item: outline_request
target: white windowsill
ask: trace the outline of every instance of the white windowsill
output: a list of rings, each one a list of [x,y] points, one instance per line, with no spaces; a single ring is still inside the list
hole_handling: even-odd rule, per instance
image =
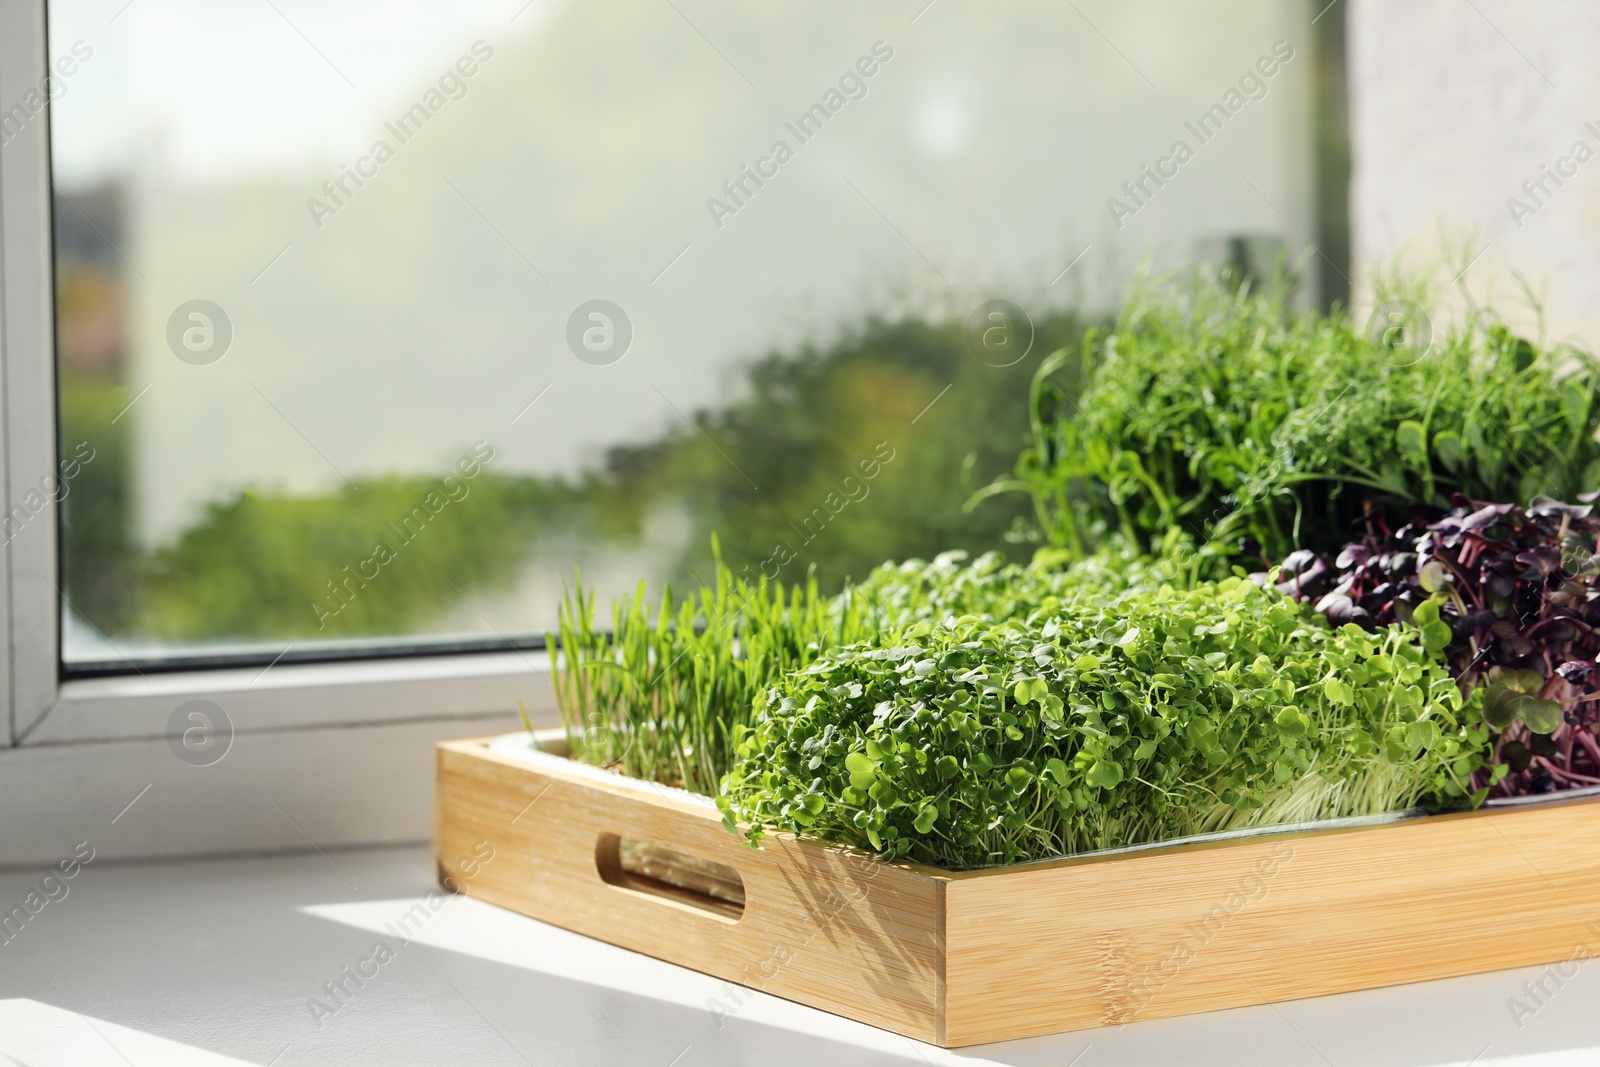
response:
[[[529,652],[287,666],[261,669],[181,672],[72,681],[61,685],[57,702],[19,746],[0,749],[0,869],[47,864],[77,841],[89,839],[109,857],[121,860],[189,857],[305,848],[309,840],[324,848],[422,841],[431,834],[435,742],[503,733],[519,728],[519,701],[537,727],[557,723],[547,653]],[[207,700],[226,717],[219,758],[210,763],[184,758],[180,733],[188,725],[186,703]]]
[[[535,721],[550,722],[555,706],[549,679],[550,657],[544,650],[273,666],[269,669],[255,668],[139,674],[67,681],[60,685],[57,702],[22,740],[23,746],[165,737],[173,711],[186,700],[210,700],[225,712],[237,733],[484,716],[493,713],[515,713],[520,700]]]
[[[1000,1064],[1022,1067],[1291,1067],[1357,1063],[1367,1067],[1460,1067],[1469,1063],[1541,1067],[1576,1067],[1600,1061],[1600,968],[1581,966],[1520,1029],[1506,1007],[1541,970],[1515,971],[1186,1017],[949,1052],[760,993],[734,990],[716,979],[600,943],[470,899],[443,897],[400,941],[390,929],[435,889],[432,856],[424,847],[306,854],[263,859],[115,866],[98,859],[77,872],[66,896],[45,906],[0,953],[0,1054],[33,1067],[161,1064],[165,1067],[330,1064],[569,1064],[683,1067],[759,1063],[766,1067]],[[324,986],[371,957],[380,937],[396,950],[363,984],[332,1002]],[[43,872],[0,875],[0,909],[20,903]],[[314,1014],[313,997],[338,1009]]]

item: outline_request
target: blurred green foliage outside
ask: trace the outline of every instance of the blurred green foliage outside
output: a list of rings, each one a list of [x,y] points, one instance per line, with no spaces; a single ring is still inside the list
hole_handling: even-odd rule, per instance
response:
[[[686,550],[662,577],[679,584],[710,571],[710,538],[717,533],[725,561],[737,572],[775,571],[791,582],[813,567],[829,591],[887,559],[925,557],[950,548],[1021,551],[1005,537],[1028,506],[1016,497],[994,501],[968,514],[962,507],[971,490],[1011,466],[1028,430],[1028,383],[1042,356],[1081,337],[1083,320],[1065,312],[1038,319],[1029,356],[1004,369],[988,365],[967,352],[962,322],[868,321],[829,344],[769,354],[748,367],[742,397],[651,443],[613,449],[598,470],[578,480],[526,477],[487,469],[387,562],[373,561],[375,544],[398,545],[395,525],[441,484],[439,476],[402,475],[362,479],[334,494],[305,497],[252,488],[212,505],[174,544],[141,554],[131,540],[127,421],[110,422],[131,391],[105,379],[62,376],[61,437],[68,446],[87,439],[100,455],[73,490],[63,514],[67,593],[76,612],[106,635],[184,641],[427,634],[445,612],[461,609],[461,593],[503,588],[529,559],[577,543],[626,545],[638,538],[653,507],[675,503],[691,517]],[[860,466],[892,455],[869,480]]]

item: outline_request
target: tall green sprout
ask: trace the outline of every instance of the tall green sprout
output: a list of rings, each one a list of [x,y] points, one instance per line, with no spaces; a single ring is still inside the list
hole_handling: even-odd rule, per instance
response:
[[[805,667],[827,648],[867,639],[879,629],[869,603],[848,593],[834,599],[821,596],[814,575],[793,587],[761,577],[752,582],[733,574],[717,553],[712,581],[678,601],[669,586],[652,609],[643,581],[633,595],[613,602],[609,630],[596,619],[594,594],[579,582],[558,609],[559,632],[549,638],[556,653],[553,686],[572,752],[579,759],[635,777],[711,794],[730,763],[734,727],[748,722],[755,696],[782,674]]]

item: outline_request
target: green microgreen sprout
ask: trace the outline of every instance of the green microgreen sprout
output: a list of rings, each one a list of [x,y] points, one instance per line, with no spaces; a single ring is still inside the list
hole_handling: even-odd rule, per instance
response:
[[[752,722],[736,728],[737,752],[718,799],[728,825],[757,841],[770,827],[947,868],[976,868],[1240,828],[1400,811],[1462,797],[1481,762],[1487,735],[1438,656],[1424,647],[1416,630],[1331,628],[1285,596],[1235,577],[1185,590],[1166,586],[1107,597],[1085,594],[1001,623],[971,615],[914,624],[894,641],[835,648],[764,693]]]

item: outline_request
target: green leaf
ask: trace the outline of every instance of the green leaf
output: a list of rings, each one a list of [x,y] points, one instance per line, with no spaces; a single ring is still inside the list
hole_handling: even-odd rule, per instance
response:
[[[1386,758],[1391,762],[1396,763],[1404,762],[1410,754],[1406,746],[1405,727],[1397,725],[1387,731],[1384,738],[1384,750]]]
[[[1519,702],[1519,714],[1529,730],[1536,734],[1545,735],[1554,733],[1562,724],[1562,706],[1554,700],[1529,696],[1523,696]]]
[[[1284,734],[1290,737],[1297,738],[1305,736],[1311,725],[1309,718],[1295,705],[1286,705],[1278,711],[1275,717],[1275,721]]]
[[[1401,456],[1416,468],[1425,468],[1428,464],[1428,458],[1426,442],[1426,431],[1421,423],[1413,420],[1405,420],[1400,423],[1396,432],[1396,443]]]
[[[1518,719],[1519,711],[1516,705],[1521,693],[1502,683],[1497,683],[1489,686],[1485,692],[1483,704],[1483,719],[1491,726],[1498,730],[1503,730]]]
[[[1437,739],[1437,728],[1431,720],[1419,720],[1409,724],[1406,729],[1406,743],[1410,750],[1415,752],[1431,748]]]
[[[1545,683],[1545,679],[1538,671],[1525,669],[1502,669],[1495,674],[1494,680],[1517,692],[1530,695],[1540,693]]]
[[[1531,695],[1517,687],[1530,684],[1526,678],[1511,678],[1507,676],[1531,674],[1538,678],[1537,672],[1508,672],[1486,690],[1483,706],[1483,719],[1497,729],[1505,729],[1520,718],[1534,734],[1547,735],[1556,731],[1562,724],[1562,712],[1560,702]]]
[[[1085,776],[1086,783],[1101,788],[1115,788],[1123,779],[1123,770],[1116,762],[1106,759],[1099,759],[1092,765]]]
[[[1067,766],[1060,758],[1052,757],[1046,761],[1045,768],[1046,774],[1058,784],[1064,786],[1069,784],[1070,776]]]
[[[1424,647],[1430,652],[1436,652],[1445,648],[1450,642],[1454,635],[1449,625],[1441,620],[1435,620],[1421,627],[1421,634]]]
[[[927,834],[933,827],[938,815],[938,809],[930,804],[922,809],[914,820],[913,826],[919,834]]]
[[[1498,482],[1506,461],[1498,445],[1486,439],[1484,432],[1476,421],[1469,423],[1466,436],[1472,457],[1484,482],[1493,484]]]
[[[1437,560],[1430,559],[1421,569],[1418,574],[1419,583],[1424,590],[1431,594],[1441,591],[1451,583],[1449,573],[1445,566]]]
[[[1100,667],[1101,663],[1099,658],[1090,654],[1085,654],[1077,657],[1074,665],[1076,670],[1080,672],[1086,672],[1095,670]]]
[[[1120,637],[1116,643],[1120,647],[1126,649],[1137,643],[1141,635],[1141,629],[1135,625],[1129,629]]]
[[[1582,476],[1582,484],[1577,488],[1582,491],[1591,491],[1600,486],[1600,459],[1595,459],[1586,467]]]
[[[865,789],[872,785],[877,776],[877,765],[862,752],[856,751],[848,754],[845,759],[845,767],[849,775],[852,787],[859,789]]]
[[[1447,430],[1435,434],[1433,441],[1433,451],[1447,471],[1453,474],[1461,473],[1465,455],[1465,449],[1460,434]]]
[[[1541,470],[1536,468],[1524,472],[1518,481],[1516,499],[1525,501],[1530,500],[1536,496],[1544,494],[1551,489],[1548,476]]]
[[[1013,688],[1013,697],[1018,704],[1042,704],[1049,694],[1047,682],[1043,678],[1036,677],[1020,679]]]
[[[1006,772],[1006,780],[1013,793],[1020,794],[1026,791],[1028,787],[1034,780],[1033,774],[1024,767],[1014,767]]]

